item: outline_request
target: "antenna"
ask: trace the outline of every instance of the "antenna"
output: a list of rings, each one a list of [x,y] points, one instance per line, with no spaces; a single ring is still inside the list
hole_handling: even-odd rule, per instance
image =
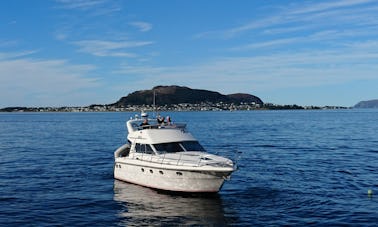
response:
[[[153,90],[153,111],[154,109],[153,113],[154,117],[153,115],[154,119],[156,116],[156,92],[154,88]]]

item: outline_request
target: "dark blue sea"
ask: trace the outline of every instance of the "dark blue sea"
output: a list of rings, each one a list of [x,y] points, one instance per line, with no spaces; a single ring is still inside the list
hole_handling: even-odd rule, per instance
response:
[[[319,110],[314,111],[260,111],[238,112],[173,112],[169,114],[175,122],[187,122],[190,131],[208,151],[237,159],[239,168],[225,184],[220,192],[214,195],[172,194],[113,180],[113,152],[126,141],[125,121],[135,113],[0,113],[0,226],[152,226],[156,225],[173,226],[325,226],[378,226],[378,110]],[[368,194],[369,188],[374,194]]]

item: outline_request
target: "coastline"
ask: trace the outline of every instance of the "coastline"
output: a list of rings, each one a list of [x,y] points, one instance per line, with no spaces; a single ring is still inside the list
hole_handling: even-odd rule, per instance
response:
[[[242,103],[238,104],[228,103],[203,103],[197,104],[181,103],[183,104],[167,105],[160,106],[146,105],[129,105],[125,107],[117,107],[110,105],[93,105],[82,107],[8,107],[0,109],[0,112],[137,112],[141,110],[152,112],[150,111],[241,111],[276,110],[308,110],[341,109],[349,109],[352,107],[332,106],[325,106],[321,107],[317,106],[309,106],[287,105],[265,104],[261,106],[253,103]]]

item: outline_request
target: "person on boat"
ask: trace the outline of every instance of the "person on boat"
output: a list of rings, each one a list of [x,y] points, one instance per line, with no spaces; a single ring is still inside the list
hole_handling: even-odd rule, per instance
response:
[[[141,126],[148,126],[149,124],[148,120],[146,117],[140,125]]]
[[[164,117],[163,117],[159,115],[157,117],[157,123],[160,125],[166,123],[164,121]]]
[[[166,119],[166,123],[169,125],[172,123],[171,120],[170,116],[167,116]]]

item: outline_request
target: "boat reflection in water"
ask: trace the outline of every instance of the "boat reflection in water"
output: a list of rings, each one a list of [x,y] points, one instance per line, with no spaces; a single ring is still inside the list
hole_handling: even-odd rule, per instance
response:
[[[203,194],[174,194],[166,192],[161,192],[148,188],[115,180],[114,183],[114,200],[120,203],[122,207],[119,214],[121,221],[120,225],[130,226],[153,225],[199,225],[222,226],[226,225],[222,204],[222,200],[218,194],[205,195]]]

